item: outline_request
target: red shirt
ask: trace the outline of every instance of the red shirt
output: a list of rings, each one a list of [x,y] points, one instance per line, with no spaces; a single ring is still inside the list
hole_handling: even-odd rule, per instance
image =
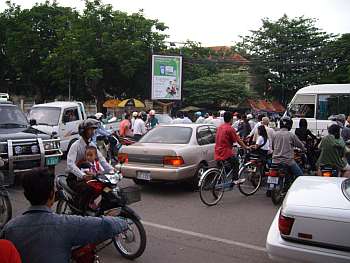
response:
[[[130,134],[130,121],[126,119],[125,119],[120,123],[119,128],[119,135],[123,137],[131,135]]]
[[[13,243],[7,240],[0,240],[0,258],[2,263],[21,263],[21,259],[19,254]]]
[[[226,160],[232,157],[233,156],[235,156],[235,152],[233,150],[233,144],[237,142],[239,138],[234,128],[228,123],[223,123],[217,130],[216,135],[215,154],[214,156],[216,161],[222,160]]]

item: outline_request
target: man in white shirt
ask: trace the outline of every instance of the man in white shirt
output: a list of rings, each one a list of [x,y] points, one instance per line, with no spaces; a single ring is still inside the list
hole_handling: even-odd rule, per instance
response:
[[[184,122],[184,117],[182,112],[177,112],[176,117],[173,121],[172,123],[175,124],[183,124]]]
[[[140,113],[137,117],[134,123],[133,131],[134,135],[134,139],[137,141],[139,141],[143,135],[147,132],[145,123],[143,119],[142,118],[142,113]]]
[[[223,121],[218,115],[218,113],[214,113],[214,117],[210,123],[216,126],[216,127],[220,127],[224,122]]]
[[[199,111],[195,113],[196,118],[197,116],[196,124],[200,124],[204,123],[205,119],[202,115],[203,114]]]
[[[211,111],[210,113],[209,111],[208,116],[204,121],[205,124],[210,124],[213,119],[213,115]]]
[[[253,141],[256,142],[257,136],[256,137],[258,127],[262,125],[262,118],[266,116],[262,114],[259,114],[258,117],[258,121],[254,127],[251,131],[249,135],[249,137],[253,136]]]

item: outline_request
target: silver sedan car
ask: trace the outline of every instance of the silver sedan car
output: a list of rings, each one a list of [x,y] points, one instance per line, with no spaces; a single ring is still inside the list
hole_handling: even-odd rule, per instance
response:
[[[174,124],[172,125],[164,125],[156,127],[144,136],[139,142],[129,146],[123,146],[118,155],[119,160],[122,164],[121,170],[125,177],[134,179],[135,183],[140,184],[146,183],[152,181],[175,181],[186,180],[190,182],[195,189],[198,184],[199,178],[205,169],[211,167],[215,166],[214,154],[216,127],[208,124]]]

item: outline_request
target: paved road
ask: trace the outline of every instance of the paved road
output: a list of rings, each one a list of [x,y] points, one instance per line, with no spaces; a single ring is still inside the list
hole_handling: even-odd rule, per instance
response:
[[[148,239],[147,247],[144,255],[134,262],[154,263],[191,262],[191,263],[208,262],[234,263],[243,262],[271,262],[265,252],[265,241],[268,230],[277,209],[273,205],[270,199],[265,197],[263,191],[251,197],[243,197],[238,190],[226,193],[222,201],[216,207],[207,207],[201,203],[198,193],[189,191],[183,184],[156,184],[142,187],[142,201],[131,206],[143,217]],[[27,204],[20,188],[10,190],[15,214],[19,214],[25,210]],[[128,262],[119,255],[111,245],[101,253],[102,262]],[[62,161],[58,167],[57,172],[62,173],[66,164]],[[134,184],[131,180],[125,179],[124,184]]]

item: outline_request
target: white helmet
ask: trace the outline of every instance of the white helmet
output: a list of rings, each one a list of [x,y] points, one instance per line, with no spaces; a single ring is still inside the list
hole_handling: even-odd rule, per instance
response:
[[[99,112],[95,114],[96,119],[100,120],[103,116],[103,113]]]
[[[133,117],[137,117],[138,116],[138,112],[133,112],[132,115]]]
[[[225,113],[225,110],[221,110],[220,113],[220,117],[223,117]]]
[[[155,110],[150,110],[149,113],[150,116],[154,116],[155,114]]]
[[[251,114],[247,114],[247,119],[253,119],[253,115]]]

